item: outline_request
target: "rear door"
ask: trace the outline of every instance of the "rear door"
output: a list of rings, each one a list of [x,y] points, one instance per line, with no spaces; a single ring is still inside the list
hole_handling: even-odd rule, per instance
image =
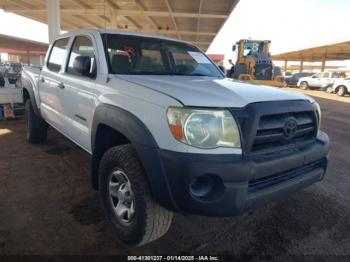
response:
[[[56,40],[53,45],[48,56],[47,61],[42,70],[40,75],[39,84],[40,104],[41,112],[44,118],[53,126],[61,130],[63,129],[64,125],[61,115],[62,111],[62,105],[58,95],[58,90],[60,89],[61,81],[60,74],[64,67],[64,63],[67,53],[67,49],[69,41],[69,37]]]
[[[63,106],[64,120],[65,124],[67,127],[67,135],[74,141],[89,152],[91,147],[91,137],[89,131],[89,127],[93,117],[94,101],[96,89],[95,80],[97,76],[97,71],[96,48],[92,36],[88,35],[77,35],[74,39],[69,52],[65,71],[62,75],[62,81],[64,84],[64,88],[59,91],[59,96]]]

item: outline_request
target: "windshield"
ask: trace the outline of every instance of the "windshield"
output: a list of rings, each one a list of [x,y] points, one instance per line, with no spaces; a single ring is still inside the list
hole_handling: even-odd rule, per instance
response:
[[[264,42],[253,42],[249,41],[244,43],[243,55],[245,56],[252,55],[259,52],[263,52],[264,44]]]
[[[104,40],[105,50],[109,64],[110,72],[113,74],[151,75],[175,75],[200,76],[221,77],[223,76],[217,68],[200,50],[193,46],[178,42],[145,37],[132,36],[113,34],[102,34]]]

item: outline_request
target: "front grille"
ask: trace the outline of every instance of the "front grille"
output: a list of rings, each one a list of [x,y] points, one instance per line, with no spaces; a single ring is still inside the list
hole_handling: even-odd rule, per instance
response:
[[[252,151],[256,151],[268,149],[287,145],[300,142],[304,142],[312,140],[316,136],[317,130],[317,125],[314,111],[308,111],[306,112],[298,112],[278,114],[269,115],[265,115],[260,118],[252,148]],[[291,130],[286,125],[290,124],[291,121],[295,128]]]
[[[326,161],[327,160],[323,159],[309,164],[303,167],[291,170],[287,172],[277,174],[257,179],[249,181],[248,187],[248,191],[250,192],[254,192],[256,191],[265,189],[272,186],[277,185],[286,181],[291,180],[309,173],[310,172],[314,170],[320,168],[324,168],[322,169],[326,170]]]

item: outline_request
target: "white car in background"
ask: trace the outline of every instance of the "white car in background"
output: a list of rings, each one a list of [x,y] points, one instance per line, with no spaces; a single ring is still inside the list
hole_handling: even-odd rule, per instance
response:
[[[334,83],[337,78],[338,78],[338,74],[334,72],[322,72],[313,75],[309,77],[304,77],[299,79],[297,86],[302,89],[304,90],[311,89],[316,89],[325,90]]]
[[[339,96],[343,96],[349,93],[350,89],[350,78],[346,78],[344,79],[340,79],[336,80],[332,86],[327,88],[327,93],[335,93]]]

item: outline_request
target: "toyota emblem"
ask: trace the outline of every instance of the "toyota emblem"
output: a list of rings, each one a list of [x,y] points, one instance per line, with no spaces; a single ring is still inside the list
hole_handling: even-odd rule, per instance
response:
[[[296,133],[298,127],[296,119],[292,118],[290,118],[286,120],[283,128],[284,134],[287,139],[290,139],[294,137]]]

